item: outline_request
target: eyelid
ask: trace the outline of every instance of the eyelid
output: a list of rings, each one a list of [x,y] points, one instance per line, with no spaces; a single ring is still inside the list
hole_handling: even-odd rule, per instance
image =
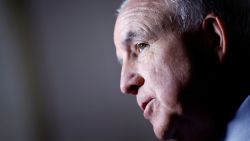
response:
[[[141,53],[144,49],[150,46],[151,45],[147,42],[138,42],[137,44],[136,42],[135,48],[136,46],[136,51],[137,53]]]

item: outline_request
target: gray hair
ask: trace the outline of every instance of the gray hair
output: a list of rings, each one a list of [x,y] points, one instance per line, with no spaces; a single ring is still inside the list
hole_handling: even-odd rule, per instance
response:
[[[201,25],[203,20],[207,14],[212,13],[213,13],[221,17],[225,22],[228,27],[231,31],[230,32],[236,33],[242,35],[248,35],[250,31],[249,26],[250,20],[250,16],[249,12],[250,4],[249,0],[163,0],[166,4],[171,5],[171,9],[173,14],[175,14],[170,20],[174,22],[173,24],[178,26],[178,31],[182,33],[185,32],[198,29]],[[118,13],[125,7],[130,0],[125,0],[118,11]],[[171,19],[173,18],[174,16],[174,20]]]

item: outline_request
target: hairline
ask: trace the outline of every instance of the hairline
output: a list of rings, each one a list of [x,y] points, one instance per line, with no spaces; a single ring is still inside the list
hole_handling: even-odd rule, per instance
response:
[[[162,15],[165,18],[160,21],[161,25],[160,25],[164,31],[175,31],[179,32],[183,30],[180,30],[182,27],[181,17],[176,13],[177,11],[175,4],[175,0],[162,0],[162,4],[164,8],[163,10],[159,10],[159,11]],[[124,11],[124,10],[128,4],[131,0],[124,0],[120,7],[117,10],[117,17],[119,17]]]

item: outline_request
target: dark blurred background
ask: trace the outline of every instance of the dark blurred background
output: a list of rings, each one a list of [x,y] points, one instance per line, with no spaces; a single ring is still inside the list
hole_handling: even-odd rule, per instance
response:
[[[113,28],[116,16],[116,10],[121,3],[121,0],[0,0],[0,140],[3,141],[151,141],[156,140],[150,125],[148,121],[144,120],[142,113],[137,105],[136,100],[134,96],[127,96],[120,93],[119,86],[120,67],[116,60],[114,44],[113,43]]]

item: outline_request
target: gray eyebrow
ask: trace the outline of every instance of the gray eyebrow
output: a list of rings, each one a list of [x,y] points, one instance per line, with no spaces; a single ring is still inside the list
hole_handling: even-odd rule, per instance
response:
[[[127,32],[122,40],[121,44],[122,43],[123,44],[123,48],[125,48],[125,50],[129,50],[130,46],[130,45],[135,39],[136,38],[138,37],[138,33],[137,33],[134,31],[131,30]],[[117,56],[118,63],[121,65],[123,64],[123,59],[121,57]]]
[[[139,35],[137,33],[133,31],[131,31],[127,32],[127,34],[125,36],[125,37],[122,42],[124,45],[128,45],[129,43],[133,42],[133,40]]]

